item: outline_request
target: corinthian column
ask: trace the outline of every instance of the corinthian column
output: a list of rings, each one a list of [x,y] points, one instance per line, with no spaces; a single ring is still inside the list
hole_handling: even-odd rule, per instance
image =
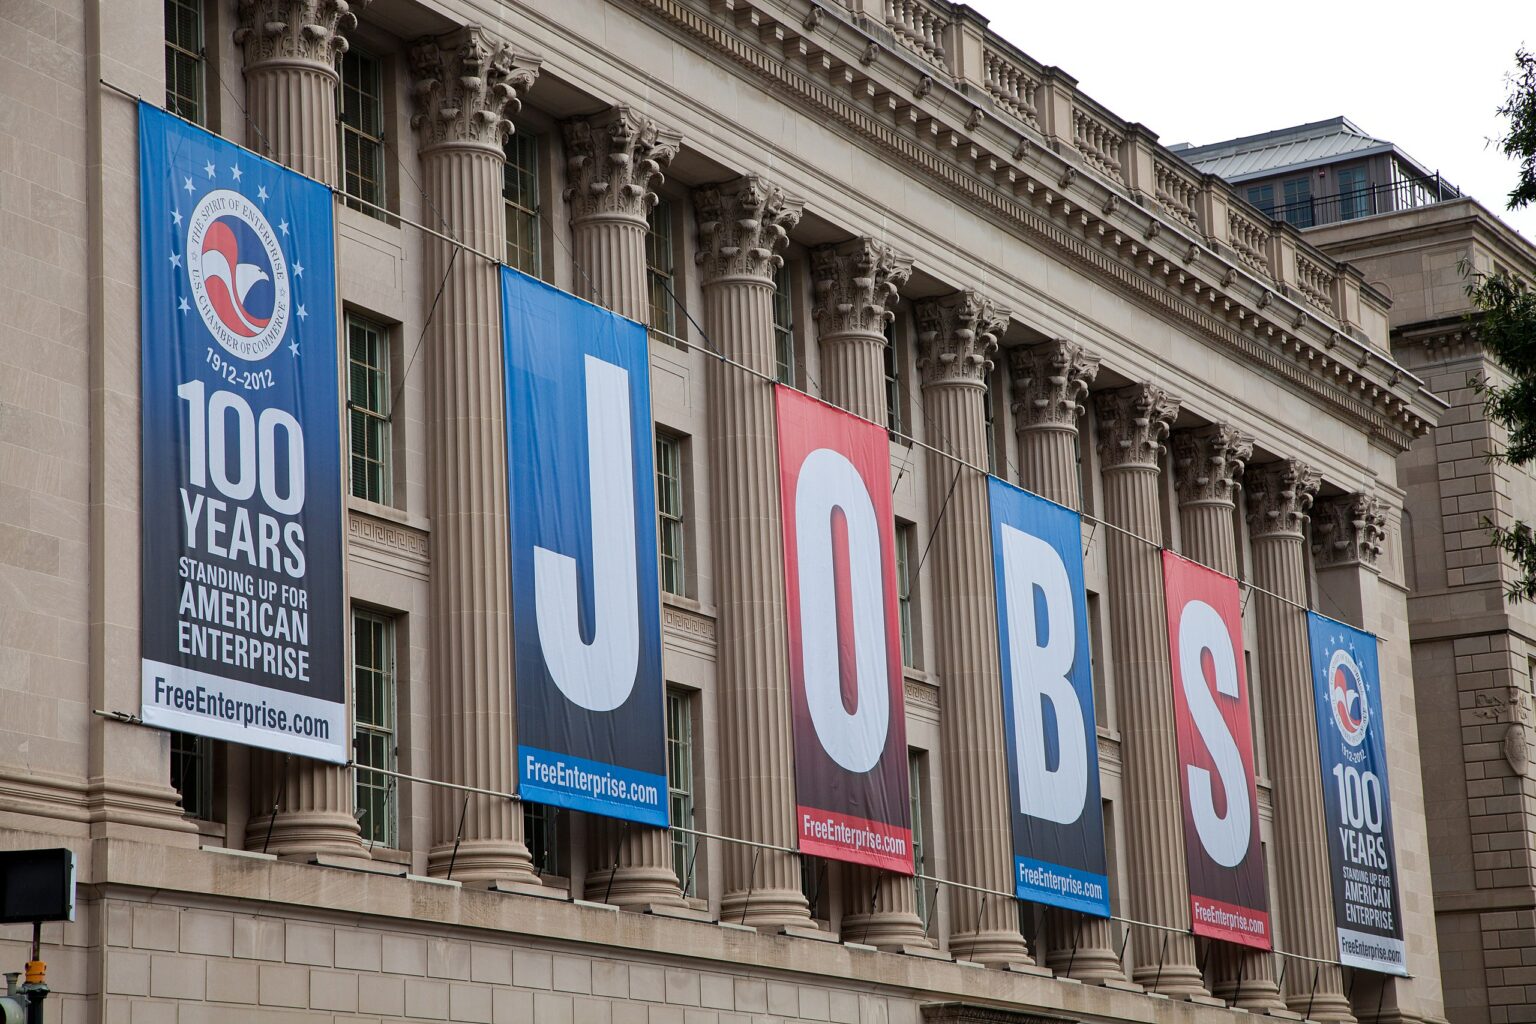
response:
[[[815,294],[813,313],[818,329],[825,400],[873,422],[879,422],[885,411],[884,328],[893,315],[889,307],[897,302],[899,288],[909,278],[913,260],[868,237],[814,250],[812,257]],[[842,937],[893,950],[906,945],[931,945],[917,914],[914,886],[908,877],[854,865],[846,866]]]
[[[722,805],[725,834],[779,847],[796,846],[783,550],[773,389],[766,382],[720,360],[708,360],[711,504],[715,542],[714,569],[717,591],[717,667],[722,727]],[[695,192],[706,328],[726,356],[772,379],[775,365],[772,308],[773,276],[783,260],[778,254],[801,215],[801,205],[761,178],[752,175]],[[806,924],[809,918],[796,854],[724,843],[725,881],[721,918],[756,926]]]
[[[1172,441],[1184,555],[1233,578],[1238,572],[1235,501],[1245,466],[1252,453],[1253,439],[1227,423],[1174,433]],[[1214,942],[1212,951],[1215,995],[1247,1010],[1266,1011],[1285,1008],[1276,984],[1273,953],[1230,943]]]
[[[515,706],[510,645],[508,520],[499,275],[496,265],[436,237],[425,238],[424,293],[442,293],[422,344],[426,375],[428,492],[432,525],[430,680],[433,688],[435,776],[442,781],[505,792],[515,789]],[[503,145],[513,127],[506,116],[520,108],[519,95],[532,84],[537,69],[515,66],[509,49],[474,26],[412,46],[418,138],[424,190],[443,220],[443,231],[481,253],[499,255],[504,251]],[[434,806],[434,840],[428,870],[445,875],[451,860],[455,879],[537,882],[524,841],[521,809],[511,801],[486,796],[440,797]]]
[[[1247,484],[1248,523],[1252,547],[1257,656],[1260,673],[1274,821],[1273,868],[1277,874],[1279,934],[1287,951],[1323,960],[1337,959],[1329,856],[1320,782],[1306,613],[1308,598],[1304,528],[1321,478],[1301,461],[1284,460],[1249,470]],[[1290,1009],[1324,1021],[1353,1021],[1339,968],[1295,960],[1285,970],[1283,995]]]
[[[1010,351],[1014,419],[1018,441],[1020,485],[1034,493],[1074,510],[1081,508],[1081,479],[1078,466],[1079,448],[1078,422],[1090,384],[1096,377],[1101,360],[1073,342],[1058,340]],[[1052,907],[1047,914],[1047,928],[1052,940],[1046,963],[1055,972],[1089,983],[1125,982],[1110,920]]]
[[[1014,417],[1020,456],[1020,485],[1032,492],[1071,509],[1081,509],[1081,479],[1078,467],[1079,448],[1078,420],[1084,409],[1083,401],[1098,371],[1100,359],[1072,341],[1058,340],[1026,348],[1017,348],[1010,352]]]
[[[1171,996],[1205,996],[1190,929],[1186,865],[1179,823],[1182,819],[1177,763],[1171,675],[1159,544],[1163,541],[1159,499],[1159,464],[1164,442],[1180,403],[1154,384],[1144,383],[1095,394],[1106,521],[1120,529],[1105,533],[1111,620],[1110,639],[1116,673],[1122,731],[1123,790],[1126,807],[1128,902],[1132,919],[1178,929],[1177,933],[1133,926],[1134,981]]]
[[[658,203],[653,188],[664,180],[663,173],[679,149],[681,134],[665,129],[627,106],[621,106],[594,118],[565,123],[568,185],[563,196],[571,205],[574,258],[579,269],[576,280],[582,297],[644,324],[649,313],[645,250],[648,211]]]
[[[625,106],[590,119],[565,123],[568,185],[563,195],[570,204],[578,284],[584,297],[637,321],[644,322],[648,305],[645,252],[646,214],[658,200],[651,188],[663,181],[662,172],[676,154],[681,138]],[[586,878],[587,895],[627,908],[640,909],[652,905],[683,905],[684,901],[673,865],[671,843],[667,831],[639,826],[622,827],[615,819],[594,816],[590,820],[589,868]]]
[[[239,0],[239,25],[233,40],[243,48],[247,114],[255,136],[246,140],[248,147],[283,165],[330,185],[337,182],[336,63],[349,47],[342,33],[356,26],[355,10],[366,6],[367,0]]]
[[[357,20],[345,0],[241,0],[235,42],[243,46],[247,109],[254,136],[246,140],[249,147],[294,170],[332,185],[337,181],[336,62],[349,46],[341,33],[355,26]],[[321,853],[366,857],[353,807],[352,777],[348,769],[300,757],[252,750],[250,784],[253,815],[248,822],[246,846],[277,854],[298,855]]]
[[[934,523],[930,564],[936,581],[935,666],[941,693],[940,733],[945,779],[945,830],[949,872],[955,881],[993,891],[1013,892],[1010,820],[991,552],[991,531],[986,476],[930,450],[927,471],[930,514]],[[922,392],[930,443],[972,467],[987,465],[984,396],[999,336],[1007,324],[1007,313],[971,290],[917,304]],[[994,964],[1032,964],[1020,932],[1014,899],[950,889],[951,952],[959,958]]]

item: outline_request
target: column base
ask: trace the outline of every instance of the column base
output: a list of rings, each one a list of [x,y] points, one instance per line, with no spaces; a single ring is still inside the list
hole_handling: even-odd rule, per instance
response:
[[[1273,975],[1271,953],[1221,942],[1213,952],[1215,981],[1211,988],[1211,994],[1237,1008],[1257,1013],[1268,1013],[1288,1009]]]
[[[958,960],[965,960],[990,966],[1011,964],[1030,965],[1034,962],[1021,935],[1017,931],[1001,930],[955,933],[950,937],[949,952]]]
[[[587,874],[584,887],[585,898],[637,912],[645,912],[650,906],[673,907],[688,907],[687,903],[683,898],[675,875],[670,868],[647,865],[635,865],[596,870]]]
[[[1047,925],[1052,944],[1044,962],[1058,975],[1080,981],[1086,984],[1128,983],[1120,958],[1115,950],[1109,921],[1053,907],[1047,914]]]
[[[728,893],[722,898],[720,917],[722,922],[772,930],[782,926],[806,926],[811,924],[808,904],[803,893],[796,889],[762,889],[749,891],[744,890]]]
[[[844,914],[841,920],[841,936],[846,941],[872,946],[885,951],[900,951],[905,947],[933,947],[933,942],[924,936],[923,921],[914,913],[892,911],[863,914]]]
[[[1289,1009],[1304,1016],[1308,1020],[1322,1022],[1322,1024],[1356,1024],[1357,1019],[1354,1014],[1349,1000],[1340,992],[1326,992],[1320,991],[1314,996],[1309,993],[1291,995],[1286,1000]]]
[[[488,840],[465,840],[459,843],[456,854],[453,842],[434,846],[429,854],[428,873],[431,877],[446,878],[467,883],[476,882],[506,881],[533,886],[541,885],[540,876],[534,871],[528,849],[523,843],[504,839]]]
[[[248,821],[245,839],[245,849],[280,856],[300,854],[324,854],[367,859],[371,855],[362,841],[356,820],[349,814],[333,811],[307,811],[287,812],[279,811],[275,816],[270,814],[252,818]]]
[[[1133,971],[1132,980],[1145,988],[1147,992],[1166,996],[1176,999],[1210,997],[1210,992],[1205,988],[1201,972],[1193,964],[1164,964],[1160,972],[1155,962],[1143,968],[1139,966]]]

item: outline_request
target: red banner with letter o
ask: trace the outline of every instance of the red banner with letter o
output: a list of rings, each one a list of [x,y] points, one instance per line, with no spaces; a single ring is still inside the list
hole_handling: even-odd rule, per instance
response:
[[[1200,935],[1264,949],[1272,948],[1263,859],[1260,841],[1249,691],[1243,656],[1241,605],[1237,581],[1165,550],[1163,558],[1183,820],[1193,930]]]
[[[799,844],[804,852],[912,875],[913,864],[888,441],[885,430],[781,385],[776,391]]]

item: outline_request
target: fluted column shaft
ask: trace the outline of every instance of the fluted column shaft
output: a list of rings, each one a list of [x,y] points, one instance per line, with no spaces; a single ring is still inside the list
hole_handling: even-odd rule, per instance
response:
[[[438,237],[424,237],[424,292],[441,295],[427,325],[422,349],[427,405],[427,489],[433,529],[429,594],[432,619],[430,655],[435,776],[447,782],[505,792],[516,789],[516,739],[510,606],[508,508],[499,271],[495,265]],[[493,254],[504,252],[503,143],[511,127],[502,112],[517,109],[516,92],[532,83],[533,72],[513,68],[509,50],[472,27],[413,47],[423,191],[443,221],[442,230],[473,250]],[[517,803],[493,797],[445,793],[435,799],[429,871],[463,880],[503,880],[536,884]]]
[[[990,514],[985,476],[930,449],[927,468],[929,510],[934,526],[927,562],[935,583],[935,668],[941,695],[940,733],[945,781],[945,833],[949,875],[957,882],[999,892],[1014,892],[1000,669],[997,653],[996,602],[992,571]],[[922,394],[929,441],[962,462],[985,467],[987,447],[984,401],[987,375],[1007,314],[970,291],[918,304]],[[950,894],[950,952],[957,957],[985,963],[1032,963],[1019,930],[1017,906],[1013,899],[951,889]]]
[[[726,835],[782,847],[797,846],[782,531],[773,389],[762,380],[719,360],[708,360],[711,500],[717,609],[717,670],[722,743],[722,824]],[[775,364],[772,310],[773,276],[788,231],[798,219],[800,206],[766,181],[751,177],[696,192],[706,330],[728,357],[772,378]],[[809,922],[807,903],[801,891],[799,859],[795,854],[722,843],[725,873],[722,919],[765,927]]]
[[[565,132],[569,186],[564,194],[572,209],[573,245],[579,293],[589,300],[642,323],[647,319],[648,299],[645,247],[648,211],[657,200],[650,188],[661,183],[663,170],[677,151],[679,137],[627,107],[620,107],[589,120],[567,122]],[[652,905],[682,905],[684,901],[673,863],[671,840],[666,830],[619,823],[616,819],[593,816],[591,822],[586,890],[588,897],[635,910]]]
[[[1303,532],[1320,478],[1300,461],[1284,460],[1249,472],[1248,516],[1252,546],[1257,658],[1261,676],[1268,769],[1271,780],[1275,838],[1272,865],[1278,880],[1280,934],[1287,951],[1325,960],[1337,960],[1338,951],[1332,905],[1331,872],[1321,785],[1308,634],[1305,609],[1309,598],[1306,571],[1308,554]],[[1283,995],[1290,1009],[1323,1021],[1353,1021],[1340,968],[1295,960],[1286,967]]]
[[[1183,555],[1234,578],[1238,573],[1238,544],[1235,525],[1236,491],[1253,447],[1253,440],[1226,423],[1175,434],[1173,448],[1179,503]],[[1273,953],[1236,944],[1215,941],[1212,951],[1213,994],[1245,1009],[1262,1012],[1286,1008],[1277,987]],[[1254,691],[1250,680],[1250,700]]]
[[[1180,933],[1133,927],[1134,981],[1173,996],[1201,995],[1205,992],[1190,929],[1186,865],[1179,823],[1182,818],[1162,569],[1158,547],[1163,541],[1159,499],[1159,455],[1178,403],[1153,385],[1143,384],[1097,394],[1106,521],[1123,529],[1105,533],[1111,620],[1110,646],[1115,665],[1122,731],[1123,788],[1127,839],[1126,872],[1130,918],[1179,929]]]
[[[235,40],[244,50],[247,115],[251,125],[247,146],[282,165],[331,185],[337,181],[336,90],[335,60],[348,49],[342,32],[356,25],[351,14],[286,0],[243,0]],[[353,812],[354,800],[352,776],[346,768],[296,756],[253,750],[251,754],[250,795],[252,812],[246,835],[247,847],[281,855],[328,854],[367,856]]]
[[[818,329],[823,399],[869,421],[882,422],[885,414],[885,326],[893,316],[889,307],[897,301],[899,288],[910,276],[912,262],[872,238],[858,238],[842,245],[820,248],[811,255],[816,297],[813,313]],[[853,864],[846,865],[842,938],[892,950],[908,945],[931,945],[916,909],[916,894],[911,878]]]

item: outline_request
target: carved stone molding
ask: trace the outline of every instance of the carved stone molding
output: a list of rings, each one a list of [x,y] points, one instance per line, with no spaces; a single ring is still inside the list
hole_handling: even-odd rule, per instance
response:
[[[1233,504],[1236,492],[1240,487],[1245,465],[1252,454],[1254,440],[1233,425],[1223,423],[1197,429],[1177,432],[1171,435],[1176,484],[1181,504],[1213,503]]]
[[[823,337],[852,333],[882,334],[885,325],[895,316],[890,309],[899,299],[899,289],[911,276],[913,259],[896,253],[890,246],[871,238],[861,237],[838,245],[821,247],[811,253],[815,293],[813,316]]]
[[[939,712],[940,704],[938,690],[933,685],[908,678],[904,680],[904,693],[906,701],[910,704],[919,705],[932,711],[936,716]]]
[[[1076,421],[1085,409],[1084,400],[1100,366],[1100,357],[1089,353],[1079,344],[1063,339],[1034,346],[1013,349],[1009,354],[1012,377],[1012,409],[1021,430],[1035,428],[1076,429]]]
[[[779,252],[788,241],[788,234],[798,223],[803,211],[803,202],[788,198],[781,189],[757,175],[748,175],[723,184],[698,188],[694,194],[700,242],[696,258],[705,285],[724,279],[748,277],[770,284],[775,272],[784,262]]]
[[[664,172],[679,150],[682,134],[661,127],[653,120],[626,106],[619,106],[597,117],[566,122],[563,127],[566,146],[568,186],[562,195],[570,203],[574,222],[596,217],[624,218],[642,222],[658,200],[652,188],[664,181]]]
[[[963,384],[985,388],[987,376],[994,364],[992,358],[999,345],[999,337],[1006,329],[1009,312],[973,290],[966,289],[940,298],[925,300],[915,304],[918,327],[918,364],[924,387],[942,384]]]
[[[232,38],[243,48],[245,67],[250,68],[273,62],[301,62],[315,65],[334,76],[336,60],[349,49],[344,33],[357,26],[356,12],[366,7],[368,0],[282,0],[240,0],[238,8],[239,25]]]
[[[1384,502],[1368,494],[1358,492],[1321,500],[1316,503],[1313,514],[1312,549],[1315,565],[1320,568],[1357,564],[1373,570],[1377,569],[1386,534],[1386,507]]]
[[[921,1008],[922,1019],[927,1024],[1078,1024],[1078,1018],[958,1002],[924,1004]]]
[[[1159,386],[1145,382],[1096,393],[1094,399],[1099,426],[1098,449],[1103,470],[1133,467],[1156,468],[1173,420],[1177,416],[1181,403]]]
[[[393,523],[364,514],[353,512],[348,515],[348,533],[352,543],[384,552],[403,556],[424,566],[429,560],[429,540],[426,534],[414,528]]]
[[[410,122],[418,131],[422,151],[445,145],[480,146],[500,151],[513,130],[511,118],[521,107],[521,97],[535,82],[541,61],[514,53],[511,48],[478,26],[467,26],[441,37],[421,39],[410,49],[416,111]]]
[[[1252,539],[1276,535],[1301,536],[1321,480],[1320,474],[1300,460],[1286,459],[1248,468],[1245,474],[1244,488],[1247,496],[1247,520]]]
[[[663,622],[665,630],[685,637],[712,645],[716,642],[715,622],[709,617],[671,606],[663,606]]]

